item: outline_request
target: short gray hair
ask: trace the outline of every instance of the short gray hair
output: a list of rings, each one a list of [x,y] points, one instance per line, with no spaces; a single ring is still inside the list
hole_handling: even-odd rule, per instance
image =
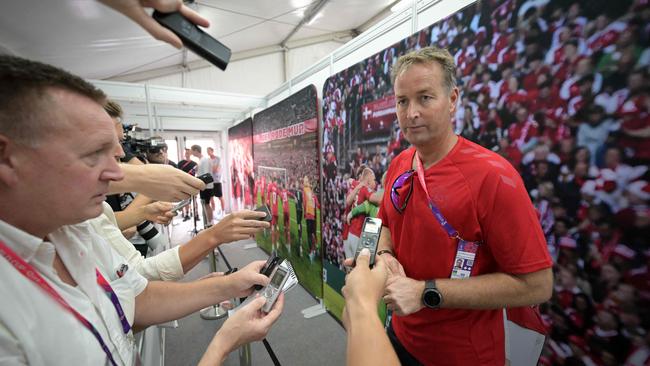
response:
[[[449,94],[456,86],[456,66],[453,56],[445,49],[440,48],[433,46],[422,48],[422,49],[411,52],[398,58],[391,71],[391,80],[394,86],[396,78],[411,66],[415,64],[424,64],[437,63],[441,68],[443,72],[443,85]]]
[[[54,123],[49,121],[53,115],[59,112],[49,92],[52,89],[63,89],[90,98],[103,107],[107,96],[93,85],[79,77],[68,72],[50,65],[9,55],[0,55],[0,133],[9,137],[22,144],[34,146],[38,143],[39,138],[47,133],[43,128]]]

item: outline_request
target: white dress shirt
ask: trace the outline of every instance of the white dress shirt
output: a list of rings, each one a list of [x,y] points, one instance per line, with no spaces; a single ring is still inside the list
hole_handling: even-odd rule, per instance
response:
[[[0,220],[0,239],[13,251],[37,270],[50,286],[97,329],[118,365],[133,365],[135,347],[132,331],[125,335],[114,305],[96,281],[95,268],[99,270],[109,283],[118,297],[130,325],[134,323],[135,297],[147,287],[147,280],[134,270],[129,270],[119,279],[115,270],[127,261],[119,255],[97,234],[89,223],[65,226],[48,235],[46,242]],[[94,335],[72,315],[36,284],[26,278],[4,258],[0,256],[0,365],[102,365],[111,364]],[[56,248],[59,256],[78,286],[74,287],[61,281],[53,266]]]
[[[146,258],[123,236],[117,225],[114,213],[108,204],[104,201],[103,206],[104,211],[103,214],[94,219],[89,220],[90,223],[101,236],[122,256],[126,259],[130,267],[136,270],[148,280],[178,280],[183,278],[184,274],[179,255],[179,246],[164,251],[154,256]]]

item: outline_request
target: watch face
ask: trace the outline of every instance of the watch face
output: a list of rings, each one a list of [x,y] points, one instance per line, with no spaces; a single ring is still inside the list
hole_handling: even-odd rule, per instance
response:
[[[440,304],[440,296],[438,292],[432,289],[427,289],[424,294],[423,299],[423,301],[425,305],[431,308],[435,308],[439,306]]]

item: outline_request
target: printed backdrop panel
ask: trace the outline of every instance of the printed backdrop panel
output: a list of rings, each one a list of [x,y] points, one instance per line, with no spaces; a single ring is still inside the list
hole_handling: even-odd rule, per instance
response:
[[[310,85],[278,103],[256,114],[253,119],[253,136],[255,176],[254,202],[258,205],[268,205],[273,216],[272,228],[256,236],[257,243],[266,251],[277,253],[281,256],[290,260],[302,285],[316,297],[322,298],[322,264],[320,210],[320,195],[321,191],[318,158],[318,111],[316,90],[314,86]]]
[[[230,174],[231,180],[230,199],[231,209],[234,211],[245,208],[249,209],[254,208],[253,192],[254,182],[253,148],[252,129],[252,119],[248,118],[228,130],[228,144],[230,164]]]

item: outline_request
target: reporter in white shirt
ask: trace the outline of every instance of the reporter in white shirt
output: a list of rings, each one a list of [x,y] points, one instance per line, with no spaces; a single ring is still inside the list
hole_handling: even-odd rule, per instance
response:
[[[230,298],[248,296],[254,284],[267,285],[269,278],[259,273],[264,261],[254,262],[234,274],[186,283],[147,281],[136,272],[123,267],[125,260],[113,251],[85,220],[100,215],[110,181],[119,181],[123,175],[114,157],[121,152],[112,122],[102,107],[105,95],[82,79],[53,67],[11,56],[0,55],[0,222],[0,274],[3,279],[0,283],[0,364],[61,365],[133,364],[132,327],[141,328],[179,318],[205,307]],[[257,299],[228,319],[215,336],[202,360],[206,364],[218,364],[234,349],[244,343],[263,338],[281,313],[283,302],[282,296],[269,314],[261,313],[264,298]]]

